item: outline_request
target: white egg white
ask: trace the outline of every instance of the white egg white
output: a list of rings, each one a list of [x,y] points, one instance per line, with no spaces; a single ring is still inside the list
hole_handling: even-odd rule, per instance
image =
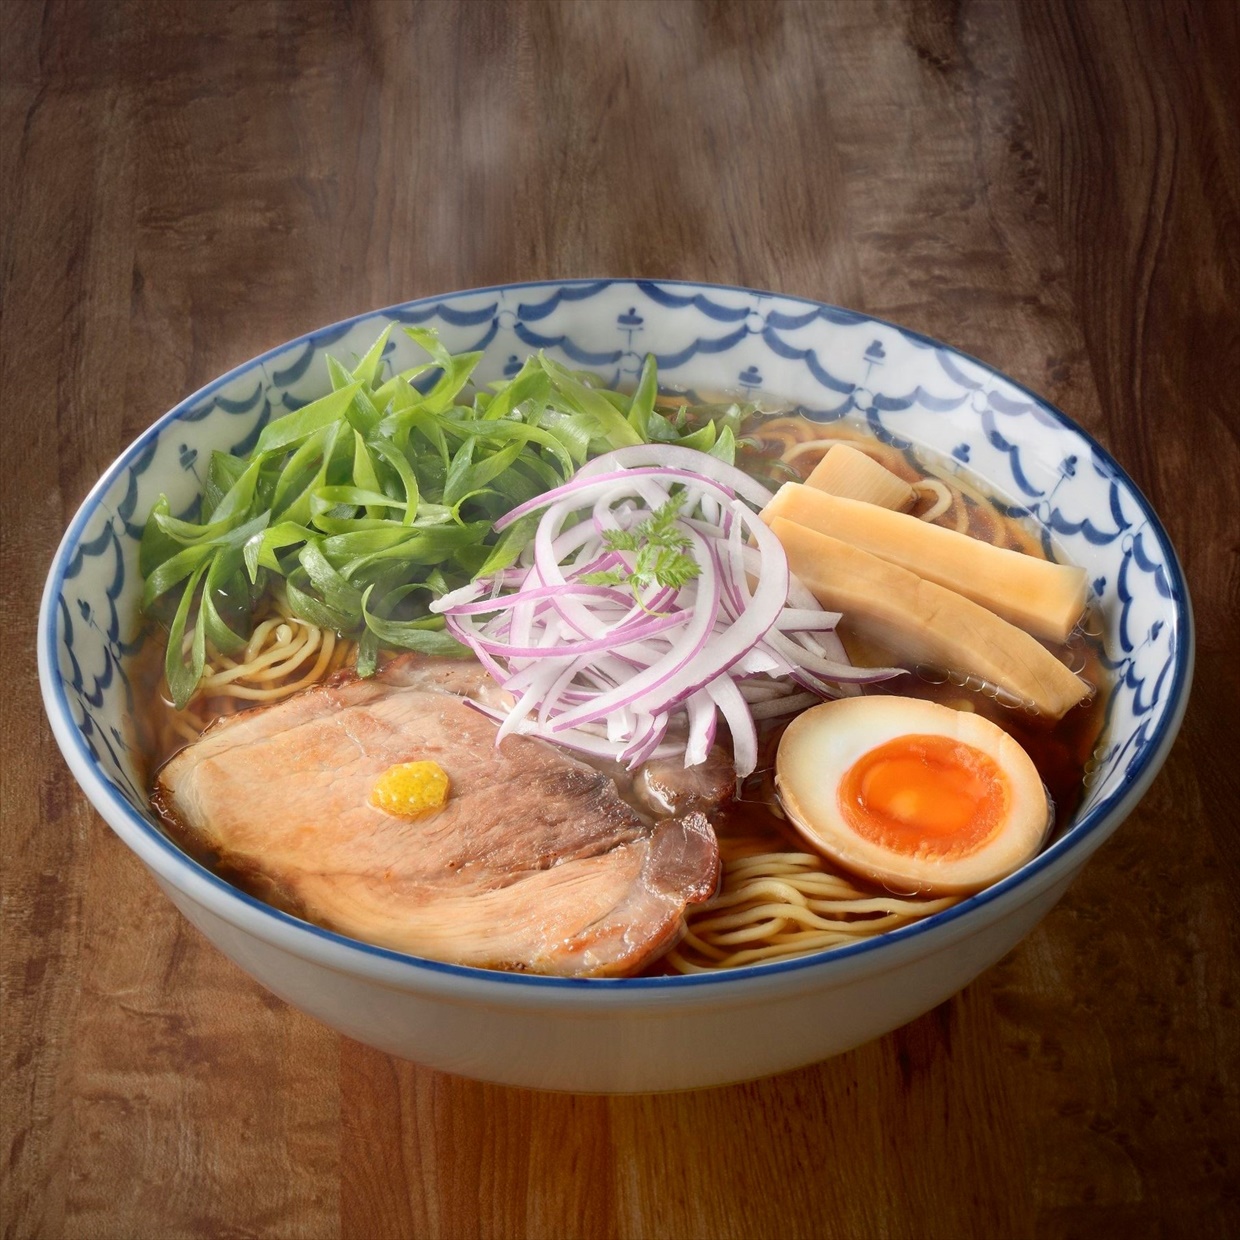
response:
[[[939,895],[972,894],[1015,871],[1041,850],[1050,820],[1048,796],[1034,763],[1019,743],[990,720],[920,699],[876,695],[831,701],[808,710],[792,721],[781,740],[776,761],[776,790],[787,817],[810,844],[843,867],[891,890]],[[1004,779],[1006,805],[1000,823],[974,850],[955,856],[912,856],[862,836],[849,824],[840,807],[839,787],[850,768],[870,751],[904,736],[937,735],[972,746],[993,759]]]

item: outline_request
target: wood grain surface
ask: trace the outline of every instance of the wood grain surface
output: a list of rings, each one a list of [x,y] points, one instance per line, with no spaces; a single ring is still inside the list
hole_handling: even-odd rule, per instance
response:
[[[1240,396],[1240,6],[1228,0],[761,3],[382,3],[3,0],[0,4],[3,521],[3,993],[2,1230],[4,1237],[882,1237],[1223,1235],[1240,1233],[1240,1022],[1237,1017],[1240,862]],[[859,1051],[776,1079],[695,1094],[622,1099],[538,1095],[439,1075],[343,1039],[265,993],[188,928],[74,786],[45,722],[35,677],[35,612],[46,568],[69,517],[113,455],[182,396],[240,361],[319,324],[407,298],[500,281],[600,274],[682,277],[756,285],[852,306],[907,324],[987,359],[1068,410],[1118,457],[1164,517],[1187,570],[1199,626],[1196,686],[1179,742],[1148,796],[1041,927],[993,970],[926,1017]]]

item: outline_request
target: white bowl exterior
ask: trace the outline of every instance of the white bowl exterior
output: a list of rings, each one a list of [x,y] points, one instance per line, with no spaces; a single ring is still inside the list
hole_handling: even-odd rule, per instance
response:
[[[947,997],[1008,950],[1040,918],[1143,792],[1169,748],[1186,705],[1192,658],[1191,614],[1179,567],[1156,517],[1109,457],[1056,411],[975,361],[893,326],[836,308],[740,289],[629,281],[566,282],[474,291],[412,303],[322,330],[248,363],[179,405],[124,454],[85,501],[53,562],[40,621],[40,670],[49,717],[69,764],[91,800],[206,936],[276,992],[355,1038],[438,1067],[509,1083],[584,1090],[671,1089],[743,1079],[822,1058],[893,1028]],[[138,592],[136,557],[143,516],[161,491],[179,513],[195,498],[210,450],[246,450],[268,420],[323,391],[322,354],[360,355],[388,323],[433,323],[451,350],[482,349],[481,378],[500,377],[536,347],[619,383],[637,372],[645,349],[657,350],[662,381],[691,388],[775,392],[822,421],[861,416],[883,438],[930,448],[990,482],[1044,527],[1048,549],[1087,566],[1106,623],[1105,644],[1116,682],[1107,707],[1107,728],[1074,829],[1027,869],[957,909],[866,946],[696,984],[681,981],[548,984],[550,979],[503,979],[361,947],[263,907],[208,874],[169,844],[151,821],[125,728],[134,706],[124,663],[132,648]],[[414,362],[419,350],[396,331],[387,357],[396,368]],[[768,1042],[739,1035],[751,1021]]]
[[[346,1035],[391,1054],[440,1070],[507,1085],[587,1093],[619,1093],[685,1090],[757,1078],[809,1064],[860,1045],[902,1025],[950,997],[1002,957],[1041,920],[1070,884],[1071,874],[978,931],[976,927],[942,927],[931,943],[893,954],[880,971],[861,967],[795,988],[746,980],[686,1003],[675,990],[636,1003],[622,993],[607,991],[605,1000],[559,991],[551,1003],[513,1005],[504,991],[427,994],[340,970],[271,944],[225,920],[162,879],[156,880],[185,916],[221,951],[275,994]]]

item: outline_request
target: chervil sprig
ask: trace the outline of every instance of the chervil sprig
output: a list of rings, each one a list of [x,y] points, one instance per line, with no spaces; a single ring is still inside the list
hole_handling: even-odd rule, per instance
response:
[[[581,579],[589,584],[628,586],[639,602],[643,591],[655,586],[678,589],[700,575],[700,567],[687,550],[692,543],[678,524],[686,495],[682,492],[673,496],[644,520],[629,528],[608,531],[604,536],[604,543],[611,550],[632,555],[632,565],[586,574]]]

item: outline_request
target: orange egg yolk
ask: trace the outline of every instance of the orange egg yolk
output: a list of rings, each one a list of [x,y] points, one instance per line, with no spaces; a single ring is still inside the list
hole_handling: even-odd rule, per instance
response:
[[[849,827],[865,840],[906,856],[931,857],[961,857],[970,854],[992,837],[1005,816],[1008,800],[1007,778],[992,757],[973,746],[940,735],[909,735],[896,738],[865,753],[846,772],[839,786],[839,807]]]

